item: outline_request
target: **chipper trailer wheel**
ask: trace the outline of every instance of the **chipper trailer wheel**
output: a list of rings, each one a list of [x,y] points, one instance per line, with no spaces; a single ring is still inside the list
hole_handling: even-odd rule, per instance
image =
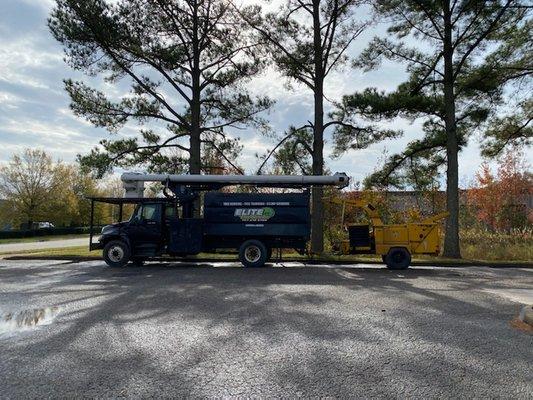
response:
[[[239,259],[242,264],[246,267],[263,267],[268,257],[268,250],[266,246],[260,241],[256,240],[247,240],[240,246],[239,253]]]
[[[411,254],[406,248],[402,247],[394,247],[390,248],[384,260],[388,268],[394,270],[400,270],[407,269],[411,262]]]
[[[103,257],[107,265],[111,267],[122,267],[126,265],[130,259],[131,256],[129,248],[125,242],[118,240],[112,240],[106,244],[103,250]]]

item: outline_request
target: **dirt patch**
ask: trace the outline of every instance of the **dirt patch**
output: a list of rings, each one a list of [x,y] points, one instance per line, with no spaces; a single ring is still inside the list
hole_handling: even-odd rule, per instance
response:
[[[533,326],[530,325],[526,323],[519,319],[519,317],[516,317],[516,318],[510,321],[510,325],[514,328],[522,332],[527,333],[531,335],[533,335]]]

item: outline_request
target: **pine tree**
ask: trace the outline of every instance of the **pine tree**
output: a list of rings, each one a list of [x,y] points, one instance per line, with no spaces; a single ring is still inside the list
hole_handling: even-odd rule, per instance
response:
[[[237,139],[231,139],[225,131],[229,128],[241,128],[248,125],[261,126],[266,122],[259,115],[271,106],[271,101],[267,97],[253,98],[243,86],[245,82],[259,72],[264,64],[255,54],[255,45],[235,8],[225,0],[126,0],[115,2],[100,0],[58,0],[49,20],[49,26],[54,36],[64,47],[67,63],[73,68],[91,76],[104,77],[106,90],[97,90],[80,81],[65,80],[65,87],[72,100],[71,107],[75,114],[85,118],[96,126],[106,128],[113,134],[130,121],[142,124],[151,124],[152,129],[142,129],[138,136],[115,139],[106,139],[88,155],[78,157],[82,165],[95,168],[100,176],[115,166],[145,165],[152,171],[202,173],[202,149],[218,152],[229,164],[234,165],[227,154],[234,154],[239,148]],[[112,93],[124,87],[125,82],[131,90],[117,100],[112,99]]]
[[[422,118],[424,137],[410,143],[402,153],[392,155],[381,170],[372,175],[365,183],[370,186],[378,184],[400,186],[411,182],[406,177],[414,161],[419,175],[428,174],[435,176],[440,167],[446,167],[446,191],[447,209],[451,213],[446,223],[444,255],[448,257],[460,257],[459,234],[458,153],[473,132],[480,131],[504,100],[503,91],[508,82],[518,79],[527,80],[533,71],[532,65],[530,8],[523,2],[514,0],[375,0],[374,5],[377,16],[392,23],[388,29],[389,38],[374,38],[355,65],[369,70],[377,67],[385,59],[407,64],[409,79],[392,92],[387,93],[371,88],[344,98],[338,114],[357,115],[370,120],[392,119],[402,117],[412,120]],[[336,138],[339,151],[343,151],[354,139],[347,134]]]

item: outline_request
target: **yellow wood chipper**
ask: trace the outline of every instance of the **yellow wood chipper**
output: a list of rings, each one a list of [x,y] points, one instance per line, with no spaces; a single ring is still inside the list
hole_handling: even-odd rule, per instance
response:
[[[391,269],[405,269],[409,267],[412,254],[438,255],[440,248],[439,232],[440,222],[450,214],[445,212],[427,218],[419,222],[400,224],[384,224],[376,207],[364,200],[350,200],[330,198],[326,202],[342,205],[342,222],[344,226],[344,214],[346,206],[361,208],[367,215],[371,224],[361,224],[349,223],[345,225],[348,232],[349,239],[336,244],[337,249],[343,254],[374,254],[381,255],[384,263]]]

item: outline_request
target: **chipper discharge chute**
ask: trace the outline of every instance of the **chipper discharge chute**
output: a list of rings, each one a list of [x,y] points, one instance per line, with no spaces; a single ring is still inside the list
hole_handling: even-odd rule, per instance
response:
[[[389,269],[405,269],[409,267],[412,254],[438,255],[440,250],[440,240],[439,233],[440,221],[446,218],[450,213],[444,212],[417,222],[401,224],[384,224],[376,208],[371,204],[363,200],[346,200],[334,198],[325,200],[331,203],[342,205],[343,209],[347,206],[359,208],[366,212],[371,224],[345,224],[350,239],[341,241],[337,246],[341,254],[374,254],[381,255],[384,262]]]

